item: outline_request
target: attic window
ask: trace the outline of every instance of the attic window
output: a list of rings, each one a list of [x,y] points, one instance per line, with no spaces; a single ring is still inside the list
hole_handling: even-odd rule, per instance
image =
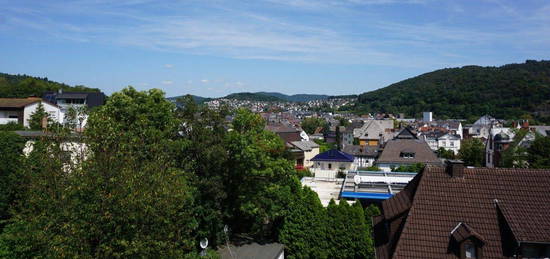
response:
[[[472,258],[471,259],[477,258],[476,247],[473,243],[469,242],[465,242],[464,247],[464,258],[470,259],[468,258]]]
[[[411,159],[415,157],[415,153],[413,152],[401,152],[400,155],[401,158],[404,158]]]

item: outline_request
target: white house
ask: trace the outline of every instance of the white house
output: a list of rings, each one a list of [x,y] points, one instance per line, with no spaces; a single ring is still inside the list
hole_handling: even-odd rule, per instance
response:
[[[43,100],[41,98],[33,97],[27,98],[0,98],[0,124],[6,124],[12,122],[21,124],[25,127],[29,127],[29,120],[32,114],[34,114],[39,105],[42,104],[44,110],[48,113],[50,117],[54,122],[63,123],[63,119],[64,115],[59,106]]]
[[[334,149],[318,154],[314,158],[310,160],[314,163],[312,172],[313,171],[316,177],[335,177],[339,171],[356,170],[353,166],[354,156],[338,150]]]

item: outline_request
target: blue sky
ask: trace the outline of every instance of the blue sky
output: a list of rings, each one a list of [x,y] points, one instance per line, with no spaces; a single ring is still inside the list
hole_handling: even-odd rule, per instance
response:
[[[161,88],[170,96],[190,93],[203,96],[215,97],[242,91],[277,91],[285,93],[355,94],[380,88],[401,80],[440,68],[475,64],[496,66],[508,63],[520,63],[527,59],[550,59],[550,1],[462,0],[458,1],[428,0],[246,0],[239,1],[209,0],[156,1],[152,0],[64,0],[0,0],[0,72],[47,77],[52,80],[101,88],[109,94],[131,84],[139,89]]]

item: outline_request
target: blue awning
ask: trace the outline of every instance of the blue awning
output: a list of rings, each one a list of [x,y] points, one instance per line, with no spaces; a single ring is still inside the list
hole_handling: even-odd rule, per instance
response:
[[[368,199],[385,200],[390,198],[394,195],[387,193],[375,193],[355,192],[342,192],[341,195],[342,198],[353,198],[364,199]]]

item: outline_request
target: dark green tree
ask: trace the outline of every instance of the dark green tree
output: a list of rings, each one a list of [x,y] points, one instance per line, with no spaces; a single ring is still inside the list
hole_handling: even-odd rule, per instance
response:
[[[39,103],[36,109],[31,115],[29,119],[29,125],[30,129],[35,130],[41,130],[43,126],[43,119],[46,118],[47,122],[48,125],[52,122],[49,114],[46,112],[42,103]]]
[[[310,117],[302,120],[301,126],[304,131],[309,134],[313,134],[317,128],[322,127],[320,128],[324,128],[327,123],[326,121],[321,118],[314,117]]]
[[[189,186],[187,174],[176,167],[171,156],[176,128],[180,123],[174,116],[174,105],[165,100],[162,91],[154,89],[142,93],[130,87],[112,95],[107,104],[91,114],[84,139],[88,147],[85,160],[79,166],[67,168],[63,136],[44,139],[36,143],[29,159],[30,165],[25,168],[26,190],[10,224],[0,236],[0,257],[18,258],[37,257],[83,257],[87,258],[126,257],[155,257],[182,258],[186,254],[197,250],[196,223],[193,211],[193,188]]]
[[[462,141],[458,156],[463,160],[465,165],[468,166],[482,167],[484,164],[485,151],[485,147],[481,140],[475,138],[470,139],[466,139]]]
[[[528,155],[527,157],[527,161],[532,168],[542,168],[546,169],[550,168],[550,136],[545,136],[537,135],[535,139],[527,151]]]
[[[440,147],[436,152],[439,158],[451,159],[455,159],[455,157],[456,157],[454,152],[450,150],[448,150],[442,147]]]
[[[25,143],[24,139],[15,133],[7,131],[0,131],[0,232],[5,224],[2,222],[10,217],[9,211],[10,207],[14,205],[19,190],[20,180],[20,171],[23,166],[24,161],[23,150]]]

